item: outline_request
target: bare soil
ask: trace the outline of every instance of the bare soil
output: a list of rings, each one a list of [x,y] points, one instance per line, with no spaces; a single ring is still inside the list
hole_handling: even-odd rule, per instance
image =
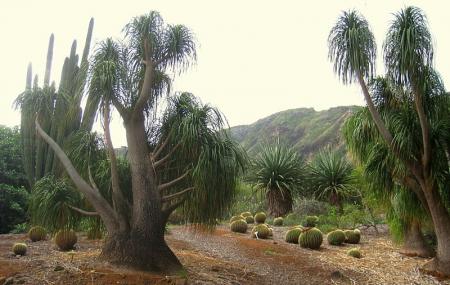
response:
[[[167,236],[168,243],[186,268],[186,272],[176,276],[167,276],[118,268],[97,259],[103,241],[90,241],[80,234],[76,250],[72,253],[58,251],[52,241],[31,242],[23,235],[0,235],[0,285],[7,281],[11,284],[100,284],[267,284],[450,284],[450,280],[443,280],[421,273],[419,267],[429,259],[403,256],[397,252],[401,249],[393,244],[385,233],[376,235],[368,231],[363,233],[363,237],[359,246],[364,256],[360,260],[345,254],[354,245],[330,246],[325,240],[320,250],[316,251],[304,249],[295,244],[288,244],[283,240],[287,227],[275,227],[273,239],[263,240],[252,239],[249,233],[245,234],[231,233],[226,226],[220,226],[211,232],[180,226],[173,226]],[[27,242],[28,251],[26,256],[15,257],[10,250],[15,242]]]

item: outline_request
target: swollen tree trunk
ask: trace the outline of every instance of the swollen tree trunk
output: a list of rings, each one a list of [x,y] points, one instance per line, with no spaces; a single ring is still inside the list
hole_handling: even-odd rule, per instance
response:
[[[168,216],[163,212],[162,207],[161,196],[158,190],[158,183],[156,178],[150,161],[144,122],[143,113],[135,114],[125,124],[128,147],[128,156],[130,164],[132,180],[133,202],[133,208],[130,226],[130,231],[122,232],[108,237],[102,251],[102,257],[113,263],[144,270],[173,273],[182,270],[182,265],[174,254],[167,245],[164,238],[164,231]]]
[[[293,205],[292,197],[290,191],[284,190],[274,189],[270,189],[266,194],[266,198],[268,202],[268,204],[269,214],[275,217],[280,217],[285,215],[292,211],[292,203]]]
[[[434,255],[432,250],[426,243],[424,239],[421,231],[421,227],[419,222],[413,219],[409,224],[406,230],[404,240],[404,244],[400,252],[405,255],[409,256],[430,257]]]
[[[424,266],[424,270],[437,273],[440,275],[450,276],[450,216],[445,206],[442,202],[442,199],[437,188],[427,190],[424,191],[425,197],[429,206],[430,213],[432,218],[436,235],[438,246],[437,244],[436,257]]]

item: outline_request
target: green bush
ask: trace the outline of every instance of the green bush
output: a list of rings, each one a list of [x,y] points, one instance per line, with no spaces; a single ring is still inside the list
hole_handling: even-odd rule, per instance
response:
[[[362,256],[361,252],[359,248],[354,248],[350,249],[347,253],[348,255],[353,257],[356,258],[361,258]]]
[[[354,229],[356,230],[348,230],[344,231],[346,237],[345,242],[351,244],[357,244],[360,242],[361,234],[360,230],[358,229]]]
[[[319,229],[315,228],[311,228],[305,230],[300,234],[299,241],[300,246],[304,248],[317,249],[319,249],[323,241],[323,238],[322,233]]]
[[[72,230],[61,230],[56,233],[56,234],[54,238],[55,244],[58,246],[60,250],[65,251],[72,250],[77,242],[77,237],[76,233]]]
[[[265,239],[269,237],[270,235],[270,230],[268,226],[264,224],[260,224],[255,226],[254,226],[252,230],[252,237],[260,239]]]
[[[30,228],[28,223],[24,222],[16,225],[14,227],[10,232],[10,233],[15,234],[20,234],[27,233],[29,229]]]
[[[47,232],[46,232],[45,228],[44,228],[40,226],[34,226],[29,230],[28,235],[31,241],[34,242],[44,240],[46,239]]]
[[[27,208],[28,204],[29,196],[28,192],[22,187],[16,187],[9,185],[4,184],[0,184],[0,234],[9,233],[18,224],[24,223],[27,219]]]
[[[260,224],[265,222],[266,218],[266,214],[263,212],[259,212],[255,214],[254,218],[255,222]]]
[[[20,255],[22,256],[26,254],[27,250],[27,245],[24,243],[15,243],[12,248],[13,253],[16,255]]]
[[[237,187],[237,191],[232,208],[230,209],[230,213],[242,213],[247,212],[254,213],[262,211],[266,208],[265,202],[266,203],[264,195],[255,195],[255,190],[248,184],[243,182],[239,182]]]
[[[240,220],[233,221],[230,225],[230,230],[233,232],[245,233],[247,230],[248,226],[246,222],[244,220],[240,219]]]
[[[319,218],[316,216],[307,216],[305,219],[305,223],[303,224],[307,227],[315,227],[319,221]]]
[[[282,217],[278,217],[274,219],[273,224],[275,226],[282,226],[283,224],[283,219]]]
[[[285,235],[285,241],[289,243],[291,243],[298,244],[300,233],[301,235],[302,229],[298,228],[294,228],[289,230],[288,230]]]
[[[247,216],[246,215],[245,220],[247,223],[248,224],[253,224],[255,222],[253,216]]]
[[[330,245],[334,245],[338,246],[343,244],[345,242],[346,238],[346,237],[345,233],[341,230],[337,230],[330,232],[327,236],[327,240]]]

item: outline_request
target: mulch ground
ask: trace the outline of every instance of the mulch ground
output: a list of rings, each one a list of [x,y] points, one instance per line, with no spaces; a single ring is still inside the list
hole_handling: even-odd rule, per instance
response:
[[[6,281],[12,284],[82,284],[88,285],[119,284],[336,284],[450,284],[450,280],[440,280],[420,272],[419,268],[427,259],[402,256],[398,252],[399,248],[390,241],[386,234],[376,235],[365,232],[359,246],[364,256],[360,259],[350,257],[346,253],[351,246],[329,246],[325,241],[319,251],[303,249],[297,245],[284,242],[285,227],[275,227],[273,239],[263,240],[252,239],[249,234],[239,234],[230,232],[227,227],[221,226],[211,233],[180,226],[171,227],[167,241],[187,270],[186,276],[166,276],[118,268],[97,260],[103,241],[90,241],[81,235],[74,254],[58,251],[51,241],[31,242],[23,235],[0,235],[0,285]],[[27,242],[28,252],[26,256],[18,257],[11,254],[11,247],[16,242]]]

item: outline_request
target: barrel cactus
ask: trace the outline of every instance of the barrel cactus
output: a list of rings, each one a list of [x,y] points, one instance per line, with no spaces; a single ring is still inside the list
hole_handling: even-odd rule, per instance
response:
[[[46,231],[43,227],[39,226],[34,226],[29,230],[28,235],[31,241],[34,242],[44,240],[46,239],[46,235],[47,235]]]
[[[357,244],[360,242],[361,234],[360,230],[358,229],[354,229],[356,230],[348,230],[344,231],[346,237],[345,242],[351,244]]]
[[[230,224],[231,223],[238,220],[242,219],[246,219],[240,215],[238,216],[232,216],[230,220]]]
[[[250,216],[254,216],[250,213],[252,212],[247,212],[249,211],[245,212],[244,212],[240,214],[240,216],[245,217]]]
[[[24,243],[15,243],[13,246],[12,250],[15,255],[20,255],[22,256],[26,254],[27,250],[27,245]]]
[[[346,238],[344,231],[340,230],[336,230],[328,233],[327,238],[328,244],[337,246],[341,245],[345,242]]]
[[[354,248],[350,249],[347,253],[348,255],[353,257],[356,258],[361,258],[362,256],[361,252],[359,248]]]
[[[60,249],[60,250],[65,251],[72,250],[77,242],[77,237],[76,233],[72,230],[61,230],[56,233],[56,234],[54,239],[55,243]]]
[[[305,222],[305,226],[308,227],[315,227],[317,224],[319,220],[320,219],[316,216],[306,216]]]
[[[315,228],[312,228],[305,230],[300,234],[299,239],[299,243],[301,247],[306,248],[315,249],[319,249],[322,243],[323,239],[322,233],[319,229]]]
[[[273,237],[273,228],[269,227],[268,226],[269,232],[269,237]]]
[[[302,229],[298,228],[294,228],[292,229],[291,229],[286,232],[285,239],[286,242],[291,243],[298,244],[300,233],[301,235]]]
[[[255,214],[254,219],[256,223],[260,223],[261,224],[265,222],[266,218],[266,214],[263,212],[259,212]]]
[[[283,219],[282,217],[278,217],[274,219],[273,224],[275,226],[282,226],[283,224]]]
[[[269,237],[270,233],[270,229],[265,224],[261,224],[253,227],[252,232],[252,237],[260,239],[265,239]]]
[[[289,230],[294,229],[298,229],[303,230],[303,226],[299,225],[295,225],[297,226],[293,226],[289,228]]]
[[[246,223],[249,224],[253,224],[255,222],[253,216],[249,215],[251,216],[246,216],[245,219]]]
[[[232,232],[246,233],[248,227],[246,222],[244,220],[240,219],[235,221],[234,221],[230,224],[230,228]]]

